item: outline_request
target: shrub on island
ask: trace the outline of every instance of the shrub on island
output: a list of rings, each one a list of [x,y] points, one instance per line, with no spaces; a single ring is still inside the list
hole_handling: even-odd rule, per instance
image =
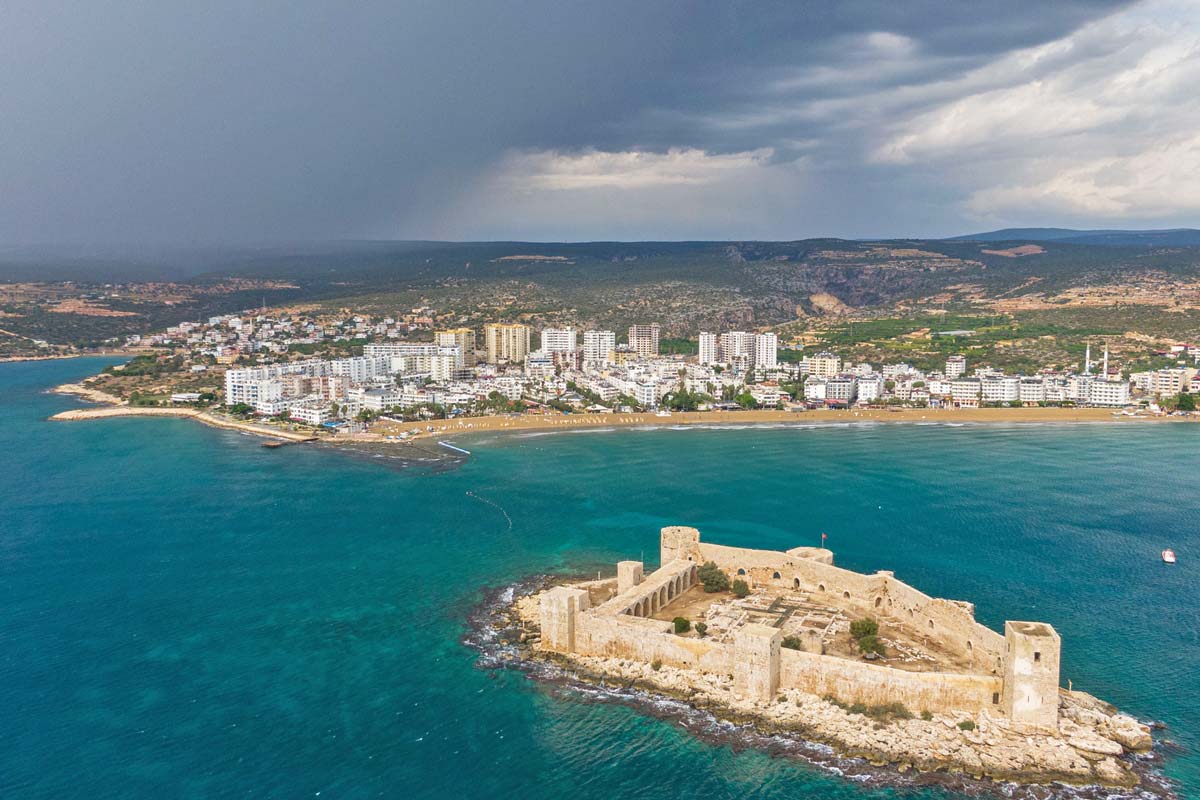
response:
[[[802,638],[797,635],[784,636],[781,642],[781,647],[796,650],[803,650]]]
[[[708,593],[712,593],[724,591],[729,588],[729,578],[714,562],[709,561],[697,569],[697,576],[704,586],[704,591]]]
[[[707,631],[708,627],[705,622],[698,622],[693,626],[698,636],[702,638],[706,636]]]
[[[690,621],[684,617],[675,617],[673,621],[674,631],[677,634],[683,634],[688,632],[691,628]]]
[[[735,579],[732,583],[732,591],[735,596],[739,598],[744,598],[748,596],[751,590],[745,580]]]

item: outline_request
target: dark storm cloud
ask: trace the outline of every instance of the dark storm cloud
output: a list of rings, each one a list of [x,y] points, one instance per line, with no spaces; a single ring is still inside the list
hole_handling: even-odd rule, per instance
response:
[[[992,185],[944,187],[941,173],[910,166],[926,152],[901,123],[971,95],[1012,85],[1010,73],[986,71],[1008,55],[1061,39],[1125,7],[1119,3],[796,3],[432,3],[38,3],[0,5],[0,239],[7,241],[220,241],[402,236],[599,238],[609,236],[736,235],[716,198],[690,206],[688,221],[657,212],[662,186],[719,184],[741,200],[745,233],[780,236],[930,228],[935,214]],[[582,169],[570,156],[595,152],[599,170],[641,170],[616,202],[584,180],[562,181],[554,175]],[[1039,75],[1112,51],[1108,40],[1085,40],[1041,59]],[[853,207],[875,215],[868,224],[812,214],[813,186],[836,198],[827,208]],[[663,173],[655,158],[672,150],[694,151]],[[930,192],[935,201],[914,207],[905,195]],[[836,189],[811,178],[823,170],[836,173]],[[552,173],[548,179],[511,172],[531,167]],[[771,171],[805,159],[805,170]],[[888,143],[879,128],[902,125]],[[772,208],[752,208],[759,194]]]

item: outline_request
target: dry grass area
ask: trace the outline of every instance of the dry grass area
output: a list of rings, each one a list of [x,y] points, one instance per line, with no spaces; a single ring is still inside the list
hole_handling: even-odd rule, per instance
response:
[[[48,310],[54,313],[99,317],[128,317],[137,316],[136,312],[115,310],[84,300],[68,299],[51,306]]]
[[[1002,250],[984,249],[980,252],[986,254],[1010,258],[1014,258],[1045,253],[1045,248],[1034,244],[1028,244]]]

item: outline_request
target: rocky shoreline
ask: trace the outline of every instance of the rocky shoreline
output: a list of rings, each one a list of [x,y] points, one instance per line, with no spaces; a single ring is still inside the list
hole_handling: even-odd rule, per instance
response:
[[[677,676],[671,668],[623,664],[619,660],[588,658],[568,659],[536,650],[536,634],[528,625],[533,596],[545,588],[565,582],[562,576],[536,576],[502,588],[488,590],[469,616],[469,629],[462,641],[479,652],[480,669],[516,669],[549,690],[577,700],[620,703],[680,726],[707,742],[736,749],[752,748],[774,755],[798,758],[827,773],[878,786],[901,788],[940,787],[961,795],[1044,800],[1074,798],[1114,800],[1131,797],[1175,799],[1175,789],[1161,773],[1162,745],[1137,753],[1094,753],[1111,785],[1075,785],[1077,776],[1040,771],[1035,774],[1019,770],[1006,775],[971,761],[972,741],[980,748],[993,747],[1005,732],[984,719],[976,730],[964,733],[947,720],[925,723],[915,720],[874,723],[858,716],[849,728],[845,712],[818,697],[798,696],[778,705],[784,714],[763,715],[762,710],[727,702],[720,692],[697,690],[695,675]],[[945,738],[922,743],[913,734],[940,723],[948,729]],[[937,745],[963,740],[958,751]],[[1075,743],[1105,749],[1102,741]],[[1071,712],[1086,717],[1092,713],[1082,707]],[[1086,726],[1079,726],[1078,737],[1087,736]],[[790,721],[786,718],[793,707],[798,709]],[[897,737],[896,725],[906,726]]]

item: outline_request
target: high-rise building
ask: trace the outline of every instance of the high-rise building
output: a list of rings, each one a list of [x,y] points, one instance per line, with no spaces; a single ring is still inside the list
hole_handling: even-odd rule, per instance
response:
[[[821,377],[832,377],[842,372],[842,361],[840,357],[830,352],[822,352],[812,356],[808,356],[801,360],[801,373],[814,375]]]
[[[698,356],[699,364],[704,365],[710,365],[718,363],[718,355],[717,334],[709,332],[700,332],[699,337],[699,349]]]
[[[629,329],[629,344],[637,353],[639,357],[645,359],[654,357],[659,354],[660,325],[656,322],[648,325],[632,325]]]
[[[497,363],[504,361],[515,363],[524,363],[529,352],[531,330],[528,325],[520,324],[489,323],[485,327],[485,345],[488,363]]]
[[[756,335],[754,339],[754,361],[756,369],[774,369],[779,364],[777,360],[778,340],[776,333],[769,332]]]
[[[754,356],[755,336],[752,332],[736,331],[729,331],[720,335],[718,342],[718,358],[723,363],[730,363],[741,356],[751,360]]]
[[[945,378],[952,380],[966,373],[966,360],[964,356],[960,355],[954,355],[947,358],[945,373]]]
[[[459,346],[462,354],[463,366],[472,367],[476,362],[476,338],[475,331],[470,328],[458,328],[435,332],[434,336],[435,344],[445,347]]]
[[[596,366],[604,366],[613,362],[613,354],[616,349],[616,339],[615,332],[607,330],[589,330],[584,332],[583,341],[583,359],[585,364]]]
[[[577,332],[575,328],[547,328],[541,332],[541,349],[549,353],[559,353],[574,352],[577,348]]]

